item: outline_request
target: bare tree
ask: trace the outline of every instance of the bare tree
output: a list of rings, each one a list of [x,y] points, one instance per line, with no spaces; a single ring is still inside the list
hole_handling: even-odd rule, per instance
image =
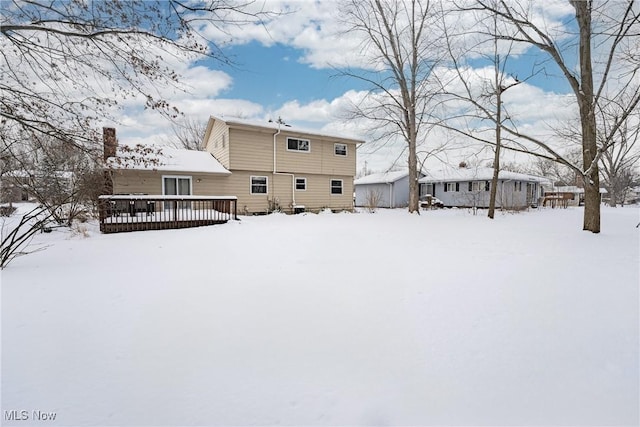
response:
[[[249,19],[259,19],[263,12],[248,13],[253,1],[237,2],[230,0],[198,0],[187,2],[176,0],[123,0],[101,1],[67,0],[7,0],[2,3],[0,35],[0,105],[2,154],[20,144],[20,135],[27,131],[37,136],[44,135],[75,144],[80,149],[97,141],[97,122],[111,117],[111,111],[125,98],[142,97],[147,108],[156,110],[168,117],[175,118],[180,114],[164,97],[160,89],[169,85],[182,89],[179,76],[172,67],[172,63],[207,56],[223,63],[229,62],[218,47],[203,36],[205,25],[213,25],[223,30],[225,24],[240,25]]]
[[[417,146],[424,133],[423,126],[428,118],[429,100],[434,93],[429,84],[429,77],[437,61],[432,32],[437,22],[436,10],[429,1],[407,0],[349,0],[342,13],[349,33],[354,33],[363,37],[362,51],[371,57],[371,72],[346,70],[343,75],[364,81],[371,86],[370,95],[359,104],[354,106],[352,113],[354,117],[366,119],[374,124],[373,132],[379,132],[378,142],[388,141],[399,136],[406,144],[408,151],[409,193],[409,212],[419,212],[419,200]]]
[[[100,161],[101,152],[94,149],[77,150],[73,143],[62,142],[50,137],[42,136],[38,137],[30,132],[26,134],[31,137],[23,142],[23,150],[13,155],[12,160],[13,170],[7,172],[4,179],[5,183],[10,182],[17,188],[24,190],[30,197],[34,199],[49,212],[51,216],[58,224],[70,226],[74,219],[87,211],[90,205],[97,200],[96,192],[102,190],[102,170]]]
[[[490,143],[493,148],[494,156],[491,166],[493,170],[488,211],[488,218],[494,219],[500,165],[502,142],[502,123],[508,119],[502,100],[503,95],[507,90],[520,84],[522,81],[507,76],[505,71],[511,53],[512,43],[505,46],[499,46],[499,38],[494,36],[472,43],[470,47],[463,44],[459,50],[453,46],[459,44],[454,41],[459,37],[469,43],[469,34],[465,32],[454,34],[448,27],[446,21],[448,14],[443,13],[444,27],[448,56],[455,75],[453,80],[446,78],[441,81],[445,98],[456,103],[465,103],[471,107],[471,111],[460,114],[473,123],[487,120],[494,123],[494,139]],[[490,76],[472,72],[470,67],[459,59],[469,56],[482,58],[493,68]],[[492,34],[497,33],[498,23],[497,15],[494,15],[485,21],[475,22],[474,27],[476,32]],[[446,128],[480,141],[486,140],[476,136],[476,130],[466,130],[456,125],[450,125],[446,117],[440,124]],[[450,90],[451,85],[462,90]],[[461,118],[453,116],[453,120],[457,121]],[[485,46],[490,43],[491,49]]]
[[[524,173],[529,173],[535,175],[542,176],[551,180],[552,184],[556,186],[569,186],[576,185],[578,180],[582,176],[577,174],[574,170],[562,164],[546,158],[537,158],[524,169]]]
[[[42,250],[43,246],[35,247],[30,247],[30,243],[35,234],[43,230],[51,216],[47,209],[39,206],[34,208],[25,214],[16,214],[12,221],[7,221],[4,217],[1,221],[0,226],[0,269],[4,269],[11,261],[17,257]]]
[[[624,204],[628,191],[635,185],[639,183],[637,166],[640,161],[640,148],[638,144],[640,137],[640,113],[636,111],[632,120],[626,121],[618,127],[614,137],[606,150],[603,151],[600,163],[603,181],[608,193],[610,207],[616,207],[618,203]],[[603,136],[609,134],[608,126],[615,123],[615,118],[618,114],[617,105],[613,103],[607,111],[600,111],[599,118],[599,127],[603,130],[598,134],[600,147],[607,146],[606,141],[602,141]]]
[[[55,197],[67,194],[65,185],[50,193],[52,183],[45,176],[60,178],[53,161],[48,165],[35,159],[26,141],[53,140],[52,148],[63,145],[71,151],[90,153],[101,141],[98,130],[104,120],[114,120],[114,108],[122,108],[124,99],[143,98],[146,107],[174,120],[181,114],[165,97],[167,87],[187,91],[172,64],[208,57],[221,64],[230,62],[218,46],[204,36],[212,25],[223,32],[226,25],[240,25],[270,15],[262,10],[263,5],[252,0],[121,0],[99,1],[71,0],[5,0],[0,5],[0,155],[2,169],[20,167],[27,161],[35,163],[36,169],[21,167],[32,172],[29,182],[39,182],[38,190],[48,194],[43,200],[56,200],[47,209],[49,215],[68,199]],[[3,262],[9,262],[14,241],[23,242],[39,225],[39,220],[32,219],[20,223],[20,236],[2,242]],[[95,189],[89,180],[72,192]],[[50,158],[57,153],[56,149],[44,158]],[[60,184],[65,180],[55,179],[54,184]]]
[[[545,20],[536,19],[531,8],[524,1],[518,2],[475,0],[475,6],[464,8],[468,11],[475,10],[498,16],[507,27],[506,31],[498,31],[492,36],[534,47],[547,55],[559,69],[571,88],[577,102],[580,125],[582,155],[581,164],[572,163],[544,140],[521,133],[516,127],[501,123],[502,129],[517,139],[532,143],[544,150],[546,157],[565,165],[581,175],[585,189],[585,202],[583,230],[600,233],[600,183],[599,164],[603,155],[614,142],[615,135],[628,119],[630,114],[637,108],[640,101],[637,78],[640,63],[637,59],[637,44],[640,37],[640,22],[638,8],[633,0],[614,2],[597,2],[593,0],[569,0],[575,11],[575,17],[572,23],[578,31],[574,34],[562,33],[546,27]],[[620,99],[623,93],[630,94],[620,106],[620,114],[611,122],[607,133],[598,138],[596,114],[598,107]],[[568,59],[575,52],[579,66],[573,66]],[[565,42],[568,35],[576,44]],[[594,56],[593,45],[597,48]]]
[[[203,142],[204,135],[206,131],[206,122],[187,117],[184,117],[171,125],[173,134],[165,141],[169,146],[180,149],[184,149],[198,151],[204,151]]]

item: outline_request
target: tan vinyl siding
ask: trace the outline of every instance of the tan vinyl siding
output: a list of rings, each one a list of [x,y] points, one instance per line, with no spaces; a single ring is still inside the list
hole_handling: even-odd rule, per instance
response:
[[[230,129],[229,133],[231,142],[230,149],[230,159],[231,157],[230,169],[236,170],[255,171],[273,171],[273,134],[266,132],[262,132],[250,131],[242,129]]]
[[[114,172],[114,194],[132,194],[136,193],[154,195],[162,195],[162,176],[169,176],[192,177],[192,191],[193,195],[215,196],[234,196],[226,190],[228,176],[209,174],[183,172],[179,173],[156,171],[121,170]]]
[[[292,134],[284,133],[277,136],[277,170],[280,172],[304,173],[318,174],[355,175],[355,154],[356,144],[336,139],[322,139],[318,137],[309,137]],[[287,137],[306,139],[310,141],[310,149],[308,152],[302,151],[293,151],[287,149]],[[335,156],[334,143],[342,143],[347,145],[347,156]]]
[[[229,130],[225,123],[217,121],[214,124],[205,146],[207,151],[213,154],[216,159],[226,168],[229,169],[230,165],[230,157],[229,153],[230,149],[229,140]]]
[[[252,171],[234,171],[231,176],[227,177],[227,191],[232,194],[238,197],[238,214],[261,212],[267,212],[269,203],[268,202],[272,195],[272,174],[268,173]],[[251,183],[250,176],[267,176],[268,180],[268,190],[267,194],[251,194]]]
[[[282,211],[287,212],[293,212],[292,188],[293,190],[292,177],[287,175],[274,175],[270,172],[242,171],[235,171],[231,176],[227,177],[226,191],[230,194],[238,197],[238,213],[245,214],[268,212],[270,201],[277,201]],[[324,208],[339,210],[353,210],[353,176],[332,176],[307,174],[297,176],[307,178],[307,191],[295,191],[295,201],[297,205],[304,205],[307,211],[318,211]],[[268,194],[251,194],[250,176],[266,176],[268,180]],[[343,179],[343,195],[330,195],[330,179]]]
[[[305,206],[306,210],[311,211],[317,211],[326,208],[338,210],[349,210],[353,209],[353,176],[335,175],[325,175],[299,174],[295,177],[306,178],[307,183],[307,187],[306,191],[295,191],[296,204]],[[340,195],[331,195],[331,179],[338,179],[343,181],[343,193]]]
[[[277,153],[276,166],[278,172],[342,175],[349,175],[354,176],[356,171],[356,143],[336,139],[323,139],[283,132],[276,137],[276,149]],[[273,133],[241,129],[230,129],[230,170],[252,170],[273,171]],[[287,150],[287,137],[310,140],[310,152]],[[347,156],[335,156],[334,143],[341,143],[347,145]]]

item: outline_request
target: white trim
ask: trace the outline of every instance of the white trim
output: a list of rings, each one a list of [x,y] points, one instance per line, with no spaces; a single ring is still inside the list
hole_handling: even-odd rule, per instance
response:
[[[287,151],[304,153],[310,153],[311,149],[311,141],[307,139],[295,137],[287,137],[286,140],[286,149]],[[306,150],[294,149],[290,149],[289,146],[289,140],[306,141],[308,149]]]
[[[269,194],[268,189],[268,176],[250,176],[250,186],[249,190],[250,195],[262,195]],[[253,180],[255,178],[264,178],[265,180],[265,186],[266,192],[262,193],[254,193],[253,190],[253,185],[254,187]],[[261,185],[263,184],[258,184]]]
[[[343,157],[348,157],[348,145],[343,143],[334,143],[334,156]],[[344,146],[344,154],[338,154],[336,151],[336,149],[338,145],[340,145]]]
[[[333,196],[339,196],[344,194],[344,183],[342,179],[330,179],[330,194]],[[340,188],[341,192],[339,193],[333,193],[333,181],[339,181],[340,183]]]
[[[297,176],[293,179],[295,179],[294,186],[295,184],[295,191],[306,191],[307,189],[307,178],[305,177],[297,177]],[[297,180],[303,180],[304,182],[304,189],[299,189],[297,188],[298,184]]]
[[[189,181],[189,196],[194,194],[193,193],[193,183],[192,176],[180,175],[162,175],[162,195],[166,195],[165,190],[165,178],[182,179],[188,179]],[[178,184],[176,180],[176,192],[178,188]],[[176,195],[179,196],[185,196],[183,195]]]

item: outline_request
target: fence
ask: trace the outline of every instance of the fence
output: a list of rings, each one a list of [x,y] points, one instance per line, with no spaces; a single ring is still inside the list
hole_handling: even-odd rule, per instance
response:
[[[237,219],[237,198],[233,196],[175,196],[153,195],[104,195],[99,198],[100,231],[104,233],[170,229],[195,227],[225,223],[232,219]]]

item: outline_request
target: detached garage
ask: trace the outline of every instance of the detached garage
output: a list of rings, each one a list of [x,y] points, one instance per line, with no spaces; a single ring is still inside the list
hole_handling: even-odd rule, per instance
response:
[[[355,205],[358,207],[367,207],[372,206],[388,208],[396,208],[408,206],[409,200],[409,175],[407,170],[372,174],[359,178],[354,181],[355,195]]]

